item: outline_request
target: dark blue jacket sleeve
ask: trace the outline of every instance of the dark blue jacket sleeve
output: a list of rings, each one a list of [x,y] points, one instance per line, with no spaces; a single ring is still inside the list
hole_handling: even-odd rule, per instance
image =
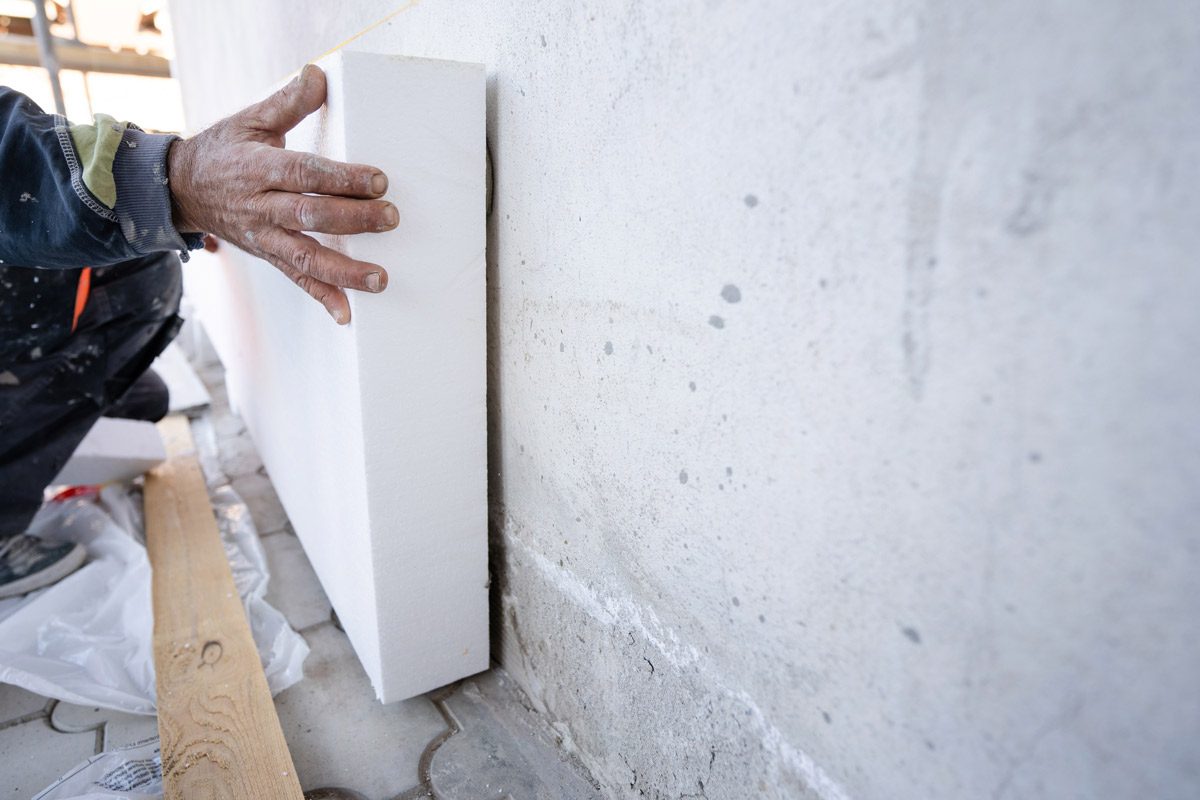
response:
[[[148,134],[135,127],[98,116],[96,126],[71,126],[64,117],[44,113],[31,99],[6,87],[0,87],[0,265],[66,268],[110,265],[156,252],[193,249],[201,244],[199,235],[182,236],[172,225],[166,154],[175,136]],[[93,151],[80,153],[79,136],[94,146]],[[105,187],[98,195],[88,185]]]

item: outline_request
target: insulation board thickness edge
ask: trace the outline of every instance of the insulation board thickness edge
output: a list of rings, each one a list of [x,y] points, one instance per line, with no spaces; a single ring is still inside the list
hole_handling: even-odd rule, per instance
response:
[[[287,135],[288,148],[382,168],[389,177],[388,199],[399,208],[400,226],[386,233],[317,238],[357,259],[381,264],[389,271],[389,287],[379,295],[350,292],[352,324],[336,327],[323,308],[267,263],[225,246],[217,258],[195,257],[186,272],[187,286],[224,365],[231,402],[244,419],[290,519],[381,701],[406,699],[489,667],[487,546],[485,252],[485,71],[481,65],[342,50],[317,62],[327,74],[327,105]]]

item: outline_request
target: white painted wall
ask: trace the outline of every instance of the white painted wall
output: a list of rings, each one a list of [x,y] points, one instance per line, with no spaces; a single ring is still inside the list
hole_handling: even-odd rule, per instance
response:
[[[496,202],[489,227],[492,508],[500,657],[614,797],[1027,798],[1191,798],[1200,793],[1200,591],[1200,314],[1200,6],[1174,2],[902,2],[592,2],[425,0],[359,39],[366,48],[487,63]],[[252,99],[286,74],[397,7],[390,2],[173,3],[188,120],[199,125]],[[224,104],[197,103],[220,86]]]

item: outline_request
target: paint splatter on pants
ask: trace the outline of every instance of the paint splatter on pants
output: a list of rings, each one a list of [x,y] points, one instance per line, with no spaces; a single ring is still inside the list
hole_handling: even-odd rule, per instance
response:
[[[74,332],[71,328],[79,271],[0,266],[0,541],[24,531],[41,504],[44,488],[53,480],[92,425],[125,395],[180,329],[178,311],[182,288],[179,262],[175,253],[163,253],[93,270],[90,295]]]

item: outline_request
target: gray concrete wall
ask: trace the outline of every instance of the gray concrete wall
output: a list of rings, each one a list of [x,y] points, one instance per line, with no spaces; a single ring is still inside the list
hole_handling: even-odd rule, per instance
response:
[[[363,48],[487,63],[496,192],[489,229],[491,450],[497,654],[613,798],[1193,798],[1200,794],[1200,591],[1200,104],[1200,5],[1178,2],[810,2],[592,2],[425,0],[357,40]],[[392,2],[176,2],[180,68],[191,123],[214,120],[396,7]]]

